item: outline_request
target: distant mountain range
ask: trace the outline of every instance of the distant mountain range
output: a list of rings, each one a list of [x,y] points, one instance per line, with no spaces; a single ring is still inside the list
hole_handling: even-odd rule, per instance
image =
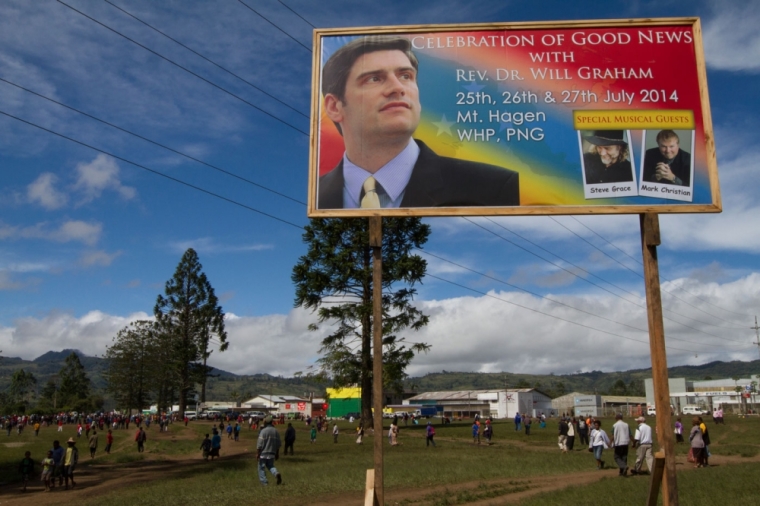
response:
[[[608,372],[594,371],[583,373],[559,375],[542,375],[511,373],[484,373],[444,371],[406,379],[405,390],[415,392],[531,387],[537,388],[552,396],[573,392],[644,396],[644,379],[651,377],[651,368],[618,372]],[[311,392],[318,397],[322,396],[327,385],[308,377],[288,378],[266,374],[239,375],[226,371],[215,369],[207,387],[207,401],[217,400],[221,401],[247,399],[260,394],[283,394],[308,396]],[[55,379],[67,356],[76,351],[85,368],[94,388],[108,398],[104,376],[107,366],[106,360],[98,357],[90,357],[78,350],[67,349],[58,352],[50,351],[30,361],[15,357],[0,357],[0,390],[7,389],[13,372],[22,368],[36,377],[38,390],[42,388],[50,378]],[[749,362],[734,361],[728,362],[717,361],[697,366],[680,366],[669,368],[669,378],[684,377],[690,380],[719,379],[760,374],[760,359]]]

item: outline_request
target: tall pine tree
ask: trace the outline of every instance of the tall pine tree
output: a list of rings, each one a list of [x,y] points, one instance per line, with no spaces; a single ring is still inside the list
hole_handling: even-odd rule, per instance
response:
[[[293,269],[292,278],[296,288],[295,305],[316,311],[320,323],[336,324],[330,334],[322,340],[320,367],[321,374],[331,378],[337,387],[359,384],[362,390],[362,420],[366,428],[373,427],[372,410],[373,263],[369,237],[368,219],[312,219],[302,236],[308,250]],[[401,391],[406,368],[416,354],[430,349],[426,343],[408,343],[397,334],[405,329],[418,330],[428,323],[428,318],[411,303],[416,292],[413,286],[422,280],[426,271],[426,261],[419,256],[412,254],[412,249],[421,247],[427,240],[431,230],[417,218],[389,218],[383,220],[382,266],[383,270],[383,388]]]
[[[180,414],[184,414],[187,403],[187,398],[197,382],[205,389],[205,383],[210,370],[206,365],[206,360],[210,354],[209,345],[212,338],[218,339],[220,352],[226,350],[228,346],[224,323],[224,314],[211,285],[202,269],[196,252],[191,247],[184,254],[172,278],[166,283],[164,296],[158,295],[154,311],[159,331],[168,343],[172,353],[170,362],[166,364],[176,376]]]
[[[160,344],[156,338],[156,329],[154,323],[150,321],[136,321],[118,332],[113,344],[107,348],[105,357],[108,361],[108,369],[105,375],[108,389],[117,403],[117,407],[128,412],[135,410],[139,412],[143,409],[148,408],[152,400],[152,392],[160,388],[160,384],[157,380],[160,375],[155,373],[161,370],[162,365],[158,360],[159,348]]]
[[[63,406],[81,411],[89,407],[89,403],[87,399],[90,393],[90,380],[86,373],[85,369],[76,352],[72,352],[65,360],[64,365],[59,372],[60,381],[59,394],[60,399],[59,404]]]
[[[12,401],[16,403],[19,408],[23,407],[24,413],[32,401],[35,394],[35,389],[37,381],[33,374],[30,372],[25,372],[23,368],[16,371],[12,374],[9,391]]]

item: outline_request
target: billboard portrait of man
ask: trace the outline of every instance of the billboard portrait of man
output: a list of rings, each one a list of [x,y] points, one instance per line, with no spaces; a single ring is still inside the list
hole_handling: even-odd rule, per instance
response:
[[[680,138],[674,130],[661,130],[656,137],[657,147],[645,150],[642,181],[689,187],[691,180],[691,154],[680,148]]]
[[[337,127],[343,138],[345,153],[336,167],[318,179],[317,208],[322,209],[493,206],[520,206],[519,176],[517,172],[492,165],[439,156],[421,141],[412,138],[420,122],[421,108],[417,78],[419,64],[408,39],[396,36],[366,36],[354,40],[337,50],[328,60],[322,69],[321,86],[325,114]]]
[[[633,182],[633,174],[629,146],[623,130],[596,130],[590,135],[582,137],[584,141],[591,145],[591,151],[583,153],[584,172],[586,184]]]

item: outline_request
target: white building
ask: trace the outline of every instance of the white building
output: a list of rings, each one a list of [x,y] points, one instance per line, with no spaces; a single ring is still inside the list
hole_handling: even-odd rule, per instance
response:
[[[290,415],[299,414],[304,417],[308,416],[312,416],[312,401],[307,398],[283,395],[259,395],[242,403],[241,407],[255,409],[263,406],[265,410],[271,413]]]
[[[558,414],[552,407],[551,398],[542,392],[531,388],[523,389],[477,390],[430,392],[420,394],[403,401],[403,405],[437,406],[443,415],[452,418],[465,418],[474,417],[476,413],[483,417],[492,416],[496,418],[513,418],[517,412],[524,413],[529,413],[534,416],[543,413],[550,417]]]
[[[616,396],[584,394],[577,391],[552,399],[552,407],[558,413],[571,413],[576,416],[611,416],[617,413],[621,413],[626,417],[637,417],[646,414],[646,398],[633,396]]]
[[[689,381],[684,378],[669,378],[669,391],[673,412],[681,413],[685,405],[695,405],[705,410],[713,411],[721,405],[726,412],[739,412],[743,404],[750,406],[756,403],[757,386],[760,382],[760,375],[754,375],[749,377],[736,380],[729,378],[713,380]],[[653,381],[652,379],[645,379],[646,398],[648,405],[654,406],[655,399]],[[741,392],[736,392],[738,387]]]

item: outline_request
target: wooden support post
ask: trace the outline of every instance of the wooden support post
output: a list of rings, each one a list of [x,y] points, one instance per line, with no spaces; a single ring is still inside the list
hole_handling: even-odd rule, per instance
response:
[[[664,454],[663,495],[663,506],[678,506],[678,494],[676,480],[675,455],[675,443],[672,430],[670,400],[662,309],[657,252],[657,246],[661,243],[660,238],[658,215],[654,213],[640,214],[640,223],[645,284],[650,341],[650,349],[655,400],[657,437],[660,450]]]
[[[373,254],[373,384],[374,468],[373,476],[374,488],[374,506],[384,506],[383,470],[383,421],[382,417],[383,401],[383,388],[382,373],[383,369],[382,352],[382,218],[377,216],[369,217],[369,239]]]
[[[374,506],[375,504],[374,476],[374,469],[368,469],[366,476],[365,491],[365,495],[364,506]]]
[[[651,475],[647,502],[647,506],[657,506],[660,487],[663,478],[663,474],[665,467],[665,452],[661,450],[655,453],[654,469],[650,470],[652,474]]]

